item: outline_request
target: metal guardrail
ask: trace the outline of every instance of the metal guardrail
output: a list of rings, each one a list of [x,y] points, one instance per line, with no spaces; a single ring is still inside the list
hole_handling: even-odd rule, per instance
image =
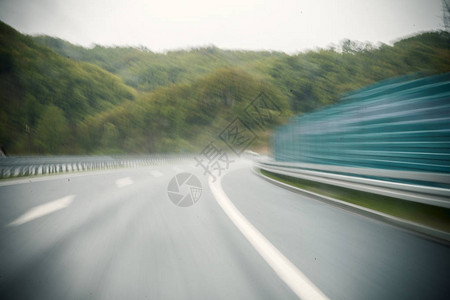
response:
[[[346,94],[335,104],[310,113],[293,117],[285,124],[277,128],[273,138],[272,148],[275,161],[264,161],[259,163],[260,168],[276,173],[402,199],[412,201],[450,208],[450,73],[416,79],[407,76],[384,81]]]
[[[441,173],[433,173],[421,172],[384,170],[367,168],[356,168],[333,166],[306,164],[290,164],[285,162],[265,161],[256,161],[256,167],[260,169],[274,173],[288,176],[337,186],[362,191],[391,197],[416,202],[448,208],[450,208],[450,174]],[[414,184],[410,183],[398,182],[398,179],[415,180]],[[443,186],[432,186],[437,183]],[[371,178],[367,176],[373,176],[376,178]]]
[[[168,161],[184,159],[184,156],[172,155],[146,155],[144,156],[47,156],[9,157],[0,158],[0,178],[10,178],[22,176],[28,176],[61,173],[83,171],[88,171],[129,167],[134,167],[154,165],[158,165]]]

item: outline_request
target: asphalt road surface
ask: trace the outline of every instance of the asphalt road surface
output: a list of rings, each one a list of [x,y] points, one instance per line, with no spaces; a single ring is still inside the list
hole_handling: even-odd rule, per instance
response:
[[[51,176],[0,182],[0,299],[296,299],[310,288],[317,291],[330,299],[447,299],[450,294],[450,247],[403,230],[291,192],[269,183],[253,174],[248,161],[232,162],[232,169],[215,183],[210,183],[192,159],[170,165]],[[200,181],[203,189],[197,203],[188,207],[179,207],[170,200],[167,191],[170,180],[181,172],[193,173]],[[305,285],[299,285],[300,292],[293,287],[298,273],[306,278]],[[231,201],[236,219],[224,209],[226,200]],[[220,185],[226,196],[220,197]],[[188,190],[180,189],[181,195]]]

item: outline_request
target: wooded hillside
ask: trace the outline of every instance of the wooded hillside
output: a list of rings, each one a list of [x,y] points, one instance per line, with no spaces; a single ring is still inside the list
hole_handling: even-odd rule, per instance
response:
[[[21,34],[2,22],[0,28],[0,86],[3,92],[0,97],[0,142],[9,154],[44,153],[123,153],[190,152],[200,150],[237,116],[259,135],[255,147],[263,146],[272,127],[282,122],[291,115],[310,111],[336,102],[341,94],[390,77],[413,73],[422,76],[450,71],[450,34],[446,32],[427,32],[398,41],[393,46],[364,44],[352,41],[343,41],[340,46],[291,55],[279,52],[224,50],[212,47],[155,53],[142,48],[96,46],[92,48],[84,48],[59,39],[45,36],[30,37]],[[246,106],[262,92],[281,110],[264,128],[256,126],[244,111]]]

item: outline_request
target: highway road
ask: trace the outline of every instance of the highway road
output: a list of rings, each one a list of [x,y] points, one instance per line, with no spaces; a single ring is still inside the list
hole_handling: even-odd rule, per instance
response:
[[[450,247],[404,230],[286,190],[265,181],[251,172],[251,162],[243,160],[232,163],[230,171],[215,182],[208,181],[194,161],[188,159],[176,163],[154,166],[28,178],[0,182],[0,299],[295,299],[299,297],[341,299],[447,299],[450,294]],[[201,181],[202,192],[198,202],[188,207],[178,207],[168,198],[168,185],[173,176],[183,172],[192,173]]]

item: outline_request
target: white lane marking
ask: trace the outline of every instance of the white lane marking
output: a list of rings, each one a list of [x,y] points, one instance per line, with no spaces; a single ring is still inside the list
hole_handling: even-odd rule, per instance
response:
[[[216,200],[230,219],[269,265],[278,275],[292,290],[300,299],[328,299],[317,287],[268,240],[242,215],[226,195],[221,186],[220,179],[213,183],[210,177],[209,182],[209,186]]]
[[[160,172],[156,170],[154,170],[150,172],[152,176],[157,177],[163,176],[163,173]]]
[[[70,205],[72,201],[75,197],[75,195],[68,195],[68,196],[37,206],[31,209],[27,212],[9,224],[7,226],[17,226],[26,223],[35,219],[54,212],[61,209],[65,208]]]
[[[173,170],[177,172],[183,172],[183,170],[177,167],[172,167]]]
[[[116,185],[120,188],[125,187],[125,186],[133,184],[133,182],[131,178],[129,177],[125,177],[120,179],[119,179],[115,181]]]

